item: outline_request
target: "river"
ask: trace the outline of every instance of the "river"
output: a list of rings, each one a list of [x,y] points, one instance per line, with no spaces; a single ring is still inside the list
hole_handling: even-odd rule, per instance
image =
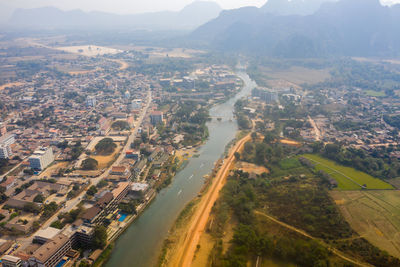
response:
[[[209,137],[205,144],[199,149],[199,157],[189,159],[189,162],[185,168],[177,173],[170,186],[160,191],[158,195],[145,211],[128,228],[117,240],[110,259],[105,266],[109,267],[129,267],[133,266],[138,267],[142,267],[155,266],[164,240],[165,240],[171,227],[184,206],[198,194],[204,183],[203,176],[210,173],[214,166],[214,164],[221,156],[224,153],[226,145],[235,137],[237,130],[237,124],[233,117],[234,104],[239,99],[250,94],[251,90],[256,86],[255,82],[251,80],[247,74],[243,72],[237,72],[237,74],[244,82],[244,87],[240,92],[226,102],[215,106],[210,109],[210,116],[223,118],[221,121],[213,120],[207,123],[209,131]]]

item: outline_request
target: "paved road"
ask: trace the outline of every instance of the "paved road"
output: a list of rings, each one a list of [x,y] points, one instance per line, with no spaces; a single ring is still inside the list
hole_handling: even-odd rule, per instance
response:
[[[131,143],[133,142],[137,134],[138,130],[141,126],[146,115],[152,99],[151,95],[151,91],[148,92],[146,107],[145,105],[140,116],[138,122],[137,126],[133,129],[131,134],[128,138],[128,140],[126,144],[121,151],[119,156],[114,163],[99,176],[95,178],[90,178],[89,182],[89,186],[92,185],[97,185],[104,177],[108,176],[109,172],[113,166],[119,165],[124,158],[126,150],[130,148]],[[66,202],[64,208],[62,208],[44,223],[38,230],[42,230],[48,228],[53,221],[57,220],[59,214],[62,213],[68,212],[77,206],[82,199],[86,193],[86,191],[82,191],[77,197]],[[21,245],[19,249],[21,250],[25,248],[31,244],[34,236],[36,232],[29,237],[17,239],[17,242]]]

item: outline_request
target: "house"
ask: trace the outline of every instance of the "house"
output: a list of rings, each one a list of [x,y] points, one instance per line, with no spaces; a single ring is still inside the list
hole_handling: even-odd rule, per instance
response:
[[[6,179],[5,177],[1,183],[0,182],[0,187],[6,188],[5,189],[6,191],[13,187],[15,184],[15,178],[13,177],[6,177]]]

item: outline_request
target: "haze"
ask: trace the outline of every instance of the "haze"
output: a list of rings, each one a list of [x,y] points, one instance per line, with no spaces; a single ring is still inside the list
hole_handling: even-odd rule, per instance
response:
[[[21,8],[33,8],[47,6],[54,6],[65,10],[74,9],[81,9],[87,11],[92,11],[92,10],[123,14],[124,13],[136,13],[151,12],[167,10],[172,10],[176,11],[193,2],[193,0],[150,0],[146,1],[138,0],[88,0],[83,1],[79,0],[12,0],[14,1],[6,0],[0,0],[0,4]],[[231,9],[243,6],[261,6],[267,1],[263,0],[218,0],[216,1],[223,9]]]

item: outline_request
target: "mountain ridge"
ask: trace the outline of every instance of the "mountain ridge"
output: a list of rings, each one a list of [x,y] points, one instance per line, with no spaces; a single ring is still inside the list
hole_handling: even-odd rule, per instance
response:
[[[182,29],[187,30],[193,29],[218,16],[222,9],[217,3],[206,1],[196,1],[186,6],[181,11],[165,11],[126,15],[121,15],[97,11],[85,12],[79,9],[64,11],[54,7],[47,7],[28,9],[16,9],[9,20],[7,24],[12,27],[19,28],[52,29],[61,29],[78,27],[81,28],[98,28],[102,27],[107,28],[132,28],[152,30],[169,29]]]
[[[262,54],[270,56],[287,57],[314,57],[335,55],[352,56],[390,56],[399,55],[400,45],[400,4],[389,7],[381,5],[379,0],[341,0],[336,2],[323,3],[319,9],[313,14],[304,16],[298,15],[275,15],[256,8],[252,9],[245,8],[222,12],[218,17],[201,26],[191,33],[188,38],[206,44],[211,48],[229,50],[243,53]]]

